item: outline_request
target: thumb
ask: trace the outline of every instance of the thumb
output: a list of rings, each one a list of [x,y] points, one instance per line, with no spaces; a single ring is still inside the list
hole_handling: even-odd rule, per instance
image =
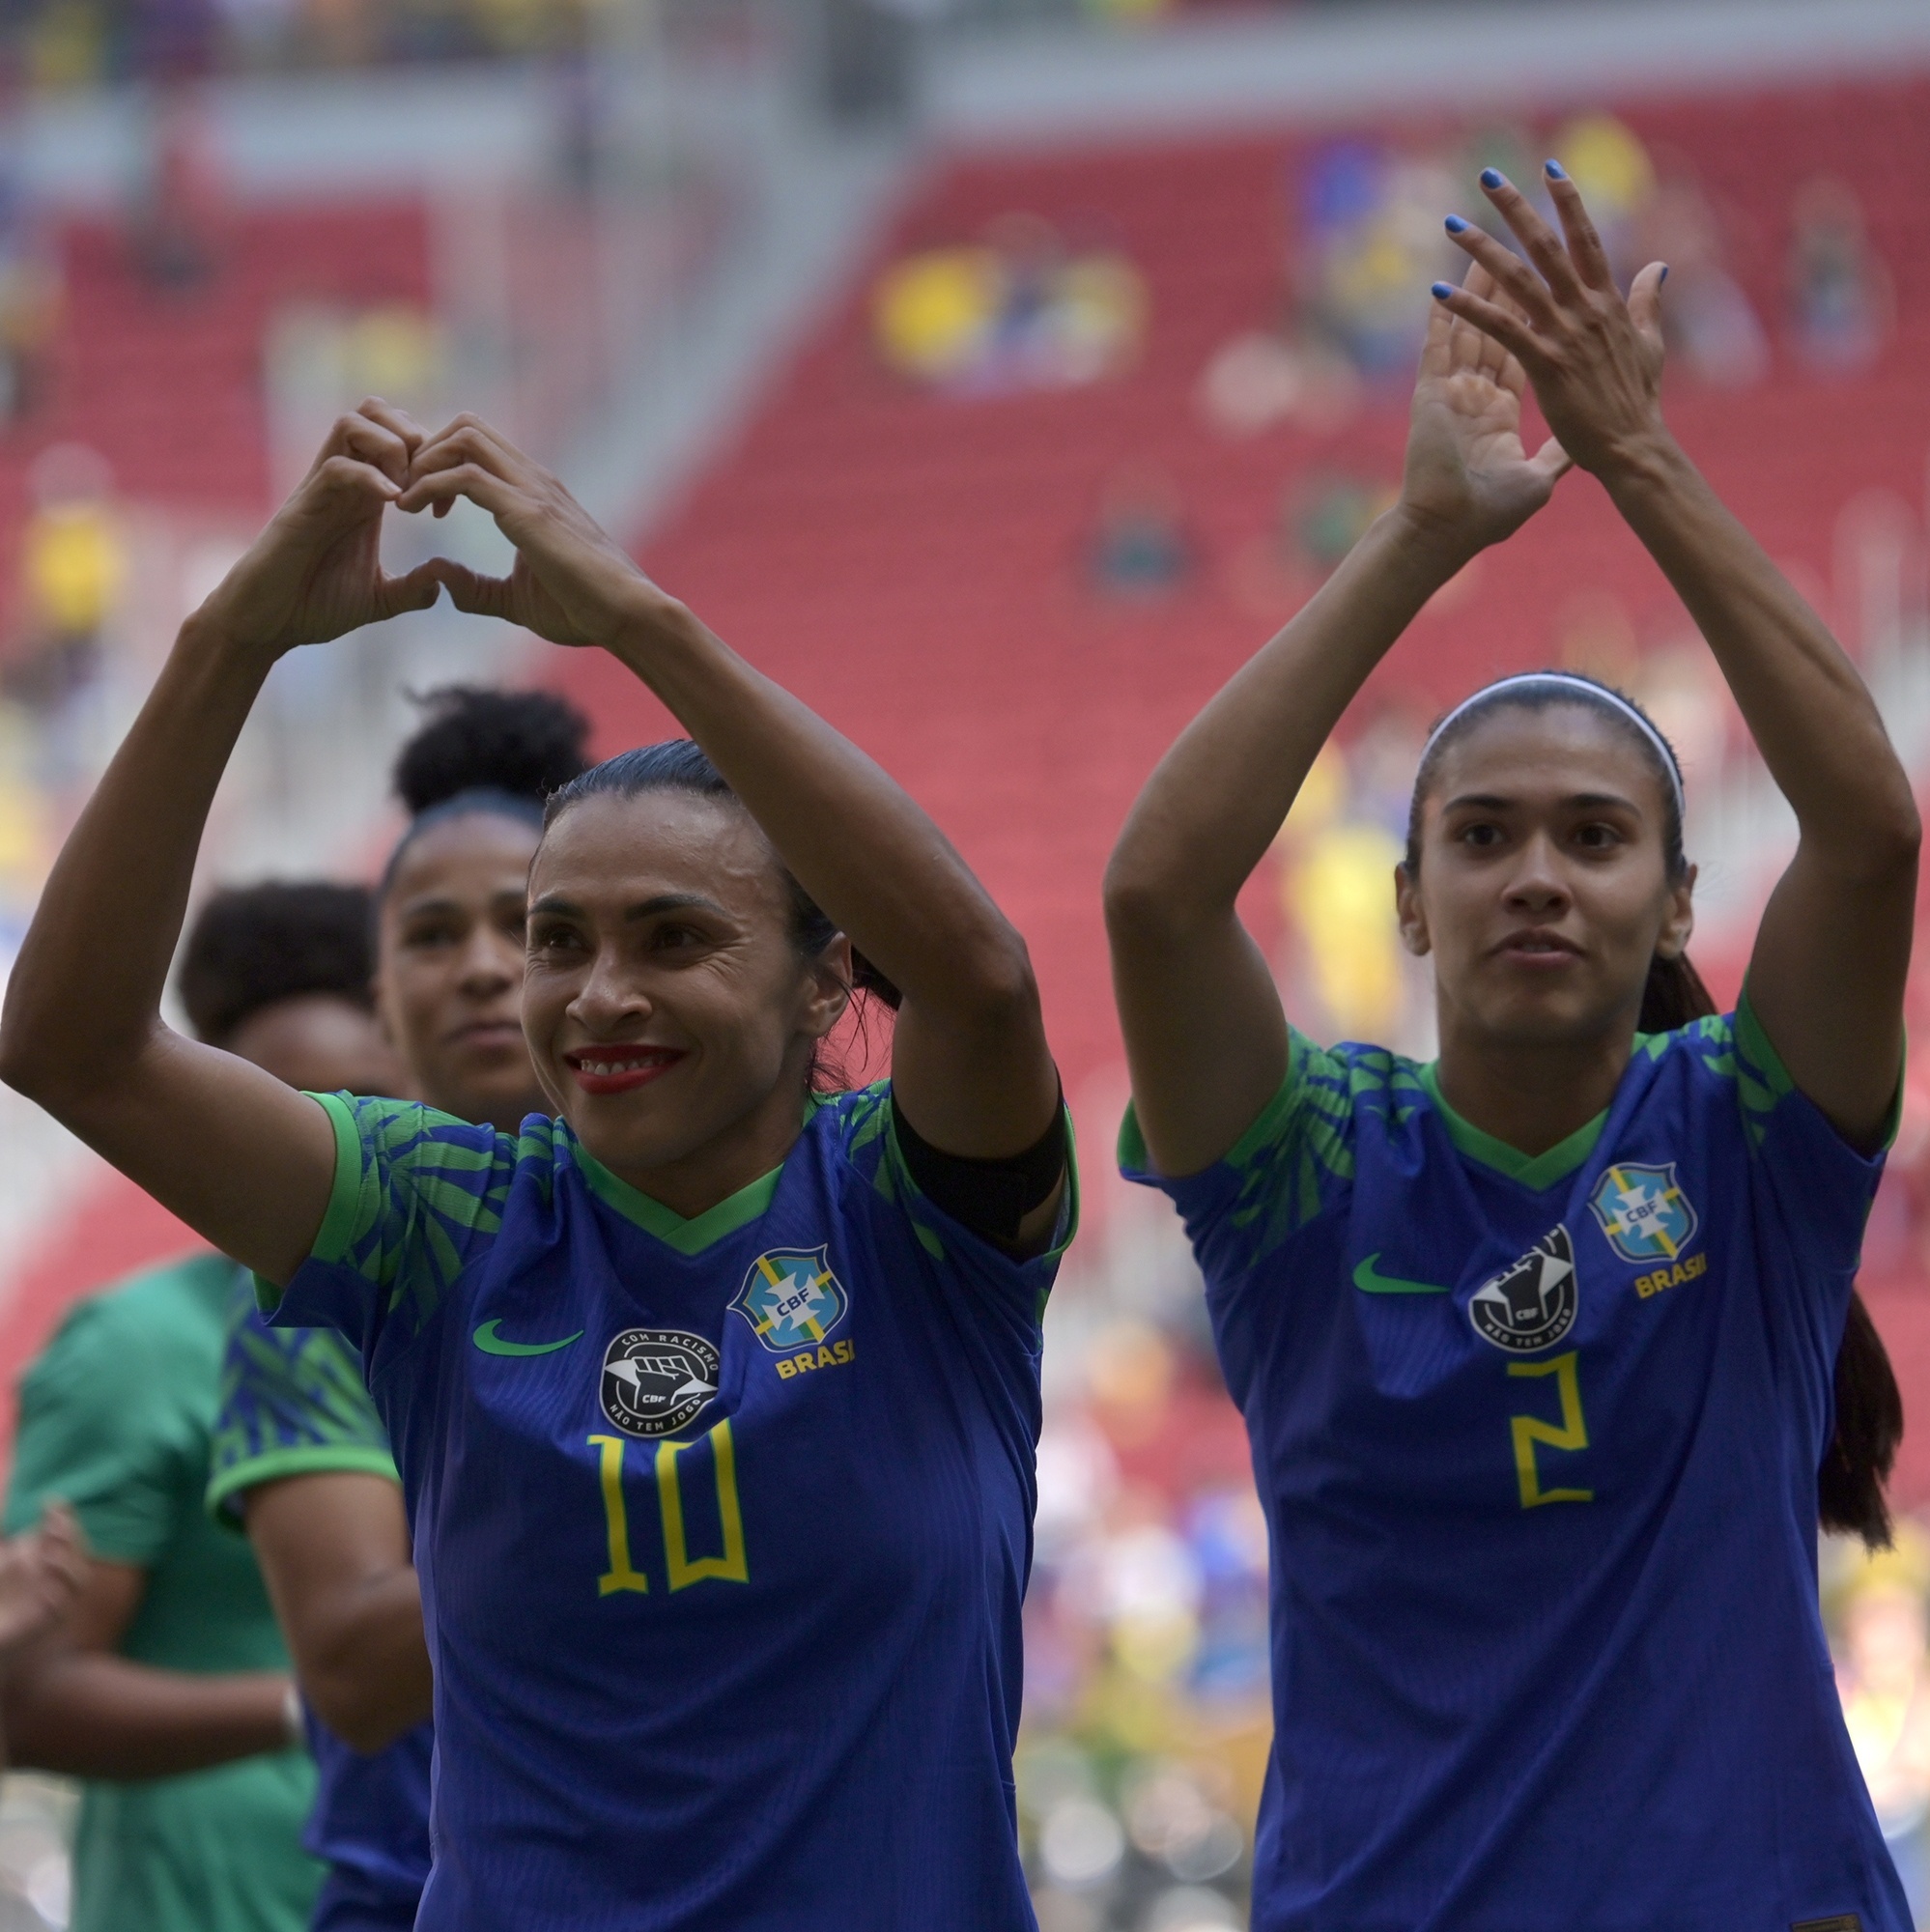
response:
[[[426,610],[437,602],[441,586],[440,579],[434,575],[429,564],[417,566],[401,576],[383,575],[378,587],[376,604],[383,616],[393,616],[404,612]]]
[[[1529,467],[1548,481],[1550,487],[1574,466],[1574,460],[1555,438],[1549,437],[1530,461]]]
[[[416,574],[426,574],[448,590],[452,604],[461,611],[507,619],[509,615],[510,586],[508,580],[484,575],[453,559],[437,557],[418,567]]]
[[[1628,304],[1631,316],[1639,333],[1659,348],[1661,342],[1660,312],[1660,291],[1668,272],[1666,263],[1652,262],[1636,275],[1631,287]]]

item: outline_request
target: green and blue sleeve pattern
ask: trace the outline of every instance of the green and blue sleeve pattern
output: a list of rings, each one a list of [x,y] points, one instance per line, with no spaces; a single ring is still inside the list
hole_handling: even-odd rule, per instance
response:
[[[1380,1112],[1399,1123],[1425,1101],[1425,1090],[1413,1064],[1377,1047],[1348,1044],[1326,1050],[1292,1029],[1287,1075],[1267,1105],[1219,1162],[1196,1175],[1175,1178],[1155,1174],[1133,1107],[1129,1105],[1119,1135],[1118,1163],[1126,1178],[1157,1186],[1178,1205],[1196,1246],[1205,1239],[1226,1247],[1229,1265],[1248,1268],[1288,1241],[1353,1181],[1355,1167],[1353,1129],[1356,1109]]]
[[[207,1506],[215,1519],[239,1527],[241,1494],[258,1485],[299,1474],[334,1472],[364,1473],[398,1481],[385,1431],[364,1387],[360,1359],[333,1329],[273,1328],[264,1321],[243,1277],[231,1307],[218,1414],[213,1439]]]
[[[455,1280],[496,1239],[520,1157],[550,1165],[549,1125],[541,1122],[540,1145],[511,1138],[412,1102],[317,1094],[336,1132],[336,1169],[332,1192],[309,1260],[284,1293],[266,1282],[256,1283],[262,1307],[281,1324],[310,1322],[335,1327],[367,1350],[381,1331],[400,1331],[395,1340],[405,1343],[428,1329]]]

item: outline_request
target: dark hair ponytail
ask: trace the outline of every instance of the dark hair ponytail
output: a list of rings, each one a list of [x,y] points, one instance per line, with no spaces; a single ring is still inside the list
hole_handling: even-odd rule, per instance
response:
[[[1817,1473],[1818,1518],[1824,1530],[1859,1536],[1869,1548],[1886,1548],[1892,1540],[1891,1517],[1885,1490],[1905,1427],[1902,1398],[1887,1350],[1859,1292],[1853,1291],[1833,1371],[1834,1430]],[[1668,1032],[1717,1011],[1716,1003],[1686,954],[1672,959],[1656,958],[1651,965],[1637,1026],[1645,1033]]]

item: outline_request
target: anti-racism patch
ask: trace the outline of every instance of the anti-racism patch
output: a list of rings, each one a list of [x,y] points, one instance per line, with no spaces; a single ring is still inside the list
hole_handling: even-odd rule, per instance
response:
[[[695,1418],[717,1395],[721,1361],[718,1350],[710,1342],[687,1331],[631,1328],[618,1333],[608,1346],[601,1373],[601,1403],[606,1417],[617,1429],[633,1436],[658,1437],[670,1434]]]
[[[1578,1312],[1578,1281],[1572,1241],[1565,1226],[1557,1226],[1516,1262],[1475,1292],[1467,1309],[1475,1330],[1493,1345],[1512,1354],[1533,1353],[1562,1341],[1573,1328]]]

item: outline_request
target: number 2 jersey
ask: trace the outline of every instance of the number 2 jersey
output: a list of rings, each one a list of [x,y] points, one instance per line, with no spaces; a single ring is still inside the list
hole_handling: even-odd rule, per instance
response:
[[[1154,1179],[1131,1115],[1121,1140],[1123,1169],[1172,1195],[1202,1264],[1222,1368],[1246,1421],[1272,1548],[1271,1655],[1276,1733],[1261,1807],[1254,1889],[1255,1932],[1907,1932],[1909,1918],[1841,1719],[1816,1600],[1817,1470],[1832,1428],[1832,1372],[1880,1160],[1859,1157],[1792,1084],[1746,1003],[1735,1015],[1639,1039],[1610,1108],[1563,1144],[1531,1160],[1471,1127],[1441,1102],[1432,1068],[1358,1044],[1323,1051],[1295,1033],[1286,1085],[1224,1161],[1189,1179]]]
[[[398,1480],[384,1431],[363,1385],[360,1360],[333,1329],[270,1328],[256,1306],[252,1277],[238,1269],[229,1310],[219,1409],[213,1434],[207,1505],[216,1520],[241,1530],[240,1503],[246,1492],[262,1484],[309,1473],[355,1473]],[[313,1932],[367,1932],[412,1927],[430,1862],[429,1815],[433,1730],[427,1722],[413,1727],[380,1751],[362,1754],[328,1730],[310,1711],[305,1725],[319,1775],[316,1801],[303,1833],[303,1847],[329,1866],[312,1922]]]
[[[435,1671],[434,1862],[417,1921],[423,1932],[667,1932],[727,1926],[734,1932],[1027,1932],[1034,1924],[1017,1851],[1010,1758],[1021,1690],[1020,1606],[1031,1556],[1040,1314],[1058,1256],[1015,1262],[935,1209],[909,1179],[884,1086],[818,1100],[784,1165],[693,1221],[680,1218],[603,1169],[561,1123],[530,1118],[519,1141],[402,1102],[324,1097],[339,1143],[335,1188],[312,1255],[280,1299],[276,1322],[336,1325],[357,1345],[406,1488]]]

